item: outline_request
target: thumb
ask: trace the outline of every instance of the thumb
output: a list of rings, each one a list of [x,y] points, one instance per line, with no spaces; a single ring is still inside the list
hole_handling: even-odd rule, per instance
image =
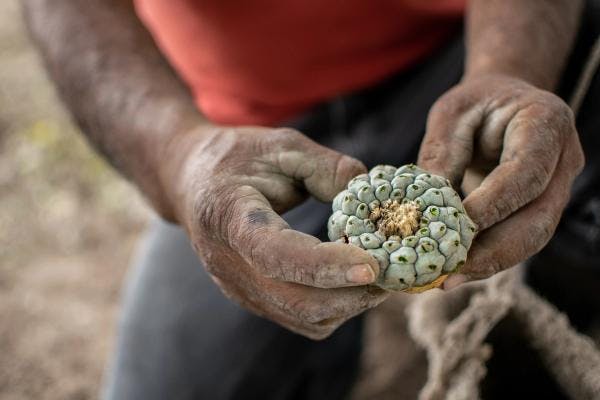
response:
[[[308,191],[314,196],[320,200],[325,201],[332,201],[335,196],[341,191],[345,189],[349,181],[356,176],[368,172],[363,163],[349,156],[338,153],[334,151],[328,150],[326,154],[327,158],[322,158],[319,162],[315,163],[316,167],[313,173],[303,180]]]
[[[449,179],[455,188],[459,188],[467,166],[471,161],[473,150],[473,144],[475,133],[481,124],[482,116],[481,111],[474,109],[466,110],[453,106],[450,101],[442,98],[431,109],[428,117],[426,133],[422,142],[419,153],[418,162],[419,166],[435,174],[443,176]]]
[[[318,144],[309,139],[304,137],[298,147],[300,151],[287,152],[281,156],[280,165],[285,174],[303,182],[308,192],[321,201],[331,201],[342,190],[353,177],[367,172],[365,165],[358,160]]]

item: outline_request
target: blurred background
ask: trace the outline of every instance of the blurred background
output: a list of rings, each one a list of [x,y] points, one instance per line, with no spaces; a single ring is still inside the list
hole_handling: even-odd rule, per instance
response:
[[[107,356],[113,343],[119,292],[131,255],[150,215],[149,209],[133,188],[93,153],[64,110],[29,39],[20,15],[19,0],[1,0],[0,5],[0,399],[89,399],[97,397]]]

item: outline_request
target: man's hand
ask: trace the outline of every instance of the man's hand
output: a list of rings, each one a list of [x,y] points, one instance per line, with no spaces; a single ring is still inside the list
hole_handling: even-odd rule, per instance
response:
[[[331,201],[353,176],[367,171],[362,163],[317,144],[294,130],[258,128],[213,128],[208,135],[204,127],[202,134],[194,132],[176,140],[170,147],[172,156],[165,159],[185,159],[172,167],[165,179],[175,183],[172,199],[179,222],[187,229],[193,245],[208,270],[223,292],[247,308],[292,330],[312,338],[324,338],[346,320],[383,301],[385,295],[382,290],[363,286],[374,281],[379,271],[376,260],[362,249],[337,243],[322,243],[314,237],[292,230],[278,214],[296,206],[310,194],[323,201]]]
[[[292,330],[313,338],[324,338],[347,319],[380,302],[386,297],[383,291],[365,286],[374,281],[378,273],[378,264],[369,254],[359,248],[331,243],[320,243],[316,238],[291,230],[278,215],[302,201],[309,193],[328,202],[355,175],[366,171],[361,163],[318,145],[295,131],[260,128],[217,128],[199,114],[187,90],[178,80],[135,15],[131,1],[117,0],[63,1],[23,0],[29,25],[64,99],[89,138],[119,170],[134,180],[164,218],[179,222],[186,228],[195,248],[213,277],[226,293],[248,308]]]
[[[420,151],[419,164],[435,173],[447,176],[458,187],[468,167],[484,177],[478,187],[471,191],[464,201],[468,213],[479,226],[480,233],[474,242],[467,263],[460,272],[465,275],[449,278],[447,287],[451,287],[469,278],[484,278],[521,262],[537,252],[549,241],[559,221],[561,213],[568,200],[573,180],[583,167],[584,159],[570,108],[557,96],[537,88],[521,80],[500,75],[490,75],[466,79],[438,100],[430,112],[427,125],[427,132]]]

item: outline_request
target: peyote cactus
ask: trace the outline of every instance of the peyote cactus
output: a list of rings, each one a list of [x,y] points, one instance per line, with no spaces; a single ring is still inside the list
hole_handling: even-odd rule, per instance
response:
[[[357,176],[348,183],[347,187],[333,199],[333,213],[328,220],[328,234],[330,240],[357,246],[367,250],[379,263],[380,273],[377,285],[388,290],[401,290],[409,292],[419,292],[441,285],[449,273],[455,272],[464,264],[476,230],[475,225],[466,213],[460,198],[447,179],[429,173],[412,164],[397,168],[387,165],[375,166],[369,173]]]

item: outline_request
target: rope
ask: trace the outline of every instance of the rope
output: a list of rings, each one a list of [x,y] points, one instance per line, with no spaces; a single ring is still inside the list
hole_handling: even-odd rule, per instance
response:
[[[454,318],[448,317],[453,306],[443,291],[419,296],[407,309],[410,334],[417,343],[426,350],[429,362],[428,379],[419,396],[419,400],[475,400],[480,397],[479,386],[486,373],[485,364],[493,350],[485,342],[485,338],[498,322],[509,314],[519,320],[524,328],[522,333],[539,353],[547,369],[571,398],[592,400],[600,397],[600,352],[590,338],[577,332],[569,323],[566,316],[523,284],[520,268],[516,267],[484,282],[469,285],[458,292],[468,301],[468,306]],[[439,319],[429,318],[428,314],[435,314]]]
[[[585,64],[575,89],[569,101],[569,104],[572,109],[574,114],[577,115],[588,91],[592,82],[594,76],[600,65],[600,36],[598,36]]]

